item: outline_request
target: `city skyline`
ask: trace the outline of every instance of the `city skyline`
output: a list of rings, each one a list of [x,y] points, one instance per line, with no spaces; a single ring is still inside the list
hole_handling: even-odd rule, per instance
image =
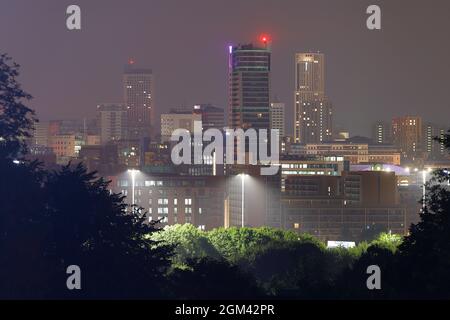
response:
[[[31,105],[42,120],[62,118],[94,117],[97,105],[104,101],[122,101],[121,79],[124,64],[132,57],[139,66],[153,69],[155,74],[155,104],[157,116],[176,106],[210,103],[227,109],[227,57],[229,44],[256,42],[260,34],[269,34],[272,41],[272,94],[285,104],[287,119],[293,115],[294,57],[297,52],[320,51],[327,56],[326,86],[328,95],[334,106],[334,123],[356,135],[370,135],[373,119],[388,120],[397,115],[418,115],[434,123],[450,115],[447,91],[445,87],[449,66],[441,63],[450,52],[449,44],[440,41],[445,35],[447,21],[444,17],[450,4],[437,0],[432,9],[421,7],[414,1],[392,3],[381,1],[383,12],[383,29],[374,33],[365,28],[365,9],[368,3],[351,1],[345,4],[322,1],[313,4],[303,1],[287,2],[281,7],[267,1],[259,1],[258,12],[252,11],[254,1],[242,4],[238,13],[232,13],[229,5],[222,3],[213,6],[205,1],[194,1],[186,5],[156,1],[148,3],[133,2],[129,5],[116,2],[100,3],[78,2],[83,11],[84,22],[82,31],[69,34],[62,23],[67,2],[58,3],[42,1],[33,13],[33,18],[27,19],[20,25],[10,20],[14,13],[23,11],[21,15],[30,15],[26,9],[29,2],[21,0],[10,4],[0,11],[0,24],[12,25],[18,37],[13,37],[0,31],[4,46],[22,67],[23,87],[35,95]],[[440,50],[433,53],[433,59],[425,64],[417,64],[429,49],[438,46]],[[192,26],[189,21],[200,17],[211,28]],[[118,16],[136,17],[133,24],[122,24]],[[39,47],[29,30],[42,34]],[[421,79],[432,79],[433,86],[423,87]],[[210,19],[219,9],[223,13],[217,22]],[[316,22],[307,15],[330,17]],[[286,122],[286,134],[292,134],[292,123]],[[410,70],[415,70],[416,77],[410,77]],[[295,12],[299,19],[290,19]],[[264,18],[255,21],[257,14]],[[347,81],[340,81],[344,73]],[[411,23],[419,18],[420,23]],[[424,103],[427,111],[424,115]]]
[[[263,316],[287,319],[300,308],[296,301],[428,300],[450,298],[450,123],[449,58],[450,0],[376,0],[282,0],[213,1],[209,0],[76,0],[2,0],[0,6],[0,191],[0,300],[155,300],[157,311],[179,316]],[[295,303],[278,305],[284,299]]]

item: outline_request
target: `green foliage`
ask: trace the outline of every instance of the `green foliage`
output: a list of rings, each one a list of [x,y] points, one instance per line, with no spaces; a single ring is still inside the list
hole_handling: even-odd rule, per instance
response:
[[[403,241],[403,237],[399,235],[386,233],[380,233],[377,238],[370,243],[370,246],[377,246],[389,250],[393,253],[395,253],[400,245],[401,245]]]
[[[233,227],[228,229],[222,228],[214,229],[207,233],[208,238],[212,244],[220,254],[232,263],[237,263],[241,260],[251,259],[253,257],[263,248],[270,245],[280,244],[292,242],[303,242],[314,243],[318,245],[323,245],[316,239],[309,235],[299,235],[290,231],[285,231],[278,229],[266,227],[256,228],[239,228]]]
[[[209,257],[210,258],[217,259],[221,257],[213,245],[209,241],[205,232],[200,230],[191,224],[175,224],[177,225],[167,226],[160,232],[151,234],[151,239],[158,242],[161,245],[166,245],[174,248],[174,254],[172,261],[175,266],[181,266],[185,264],[187,260],[197,259]]]

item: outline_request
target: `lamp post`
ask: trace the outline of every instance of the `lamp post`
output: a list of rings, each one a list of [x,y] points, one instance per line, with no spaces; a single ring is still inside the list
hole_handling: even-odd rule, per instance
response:
[[[423,182],[422,189],[423,193],[422,191],[423,207],[422,205],[423,210],[425,209],[425,205],[426,189],[426,178],[427,172],[431,172],[431,168],[426,169],[428,170],[422,170],[422,184]]]
[[[136,175],[139,171],[140,170],[133,169],[129,169],[128,172],[129,172],[131,176],[132,190],[132,205],[135,205],[135,181]]]
[[[245,179],[247,176],[247,174],[239,174],[239,175],[241,178],[241,218],[241,227],[244,228],[245,226],[245,201]]]

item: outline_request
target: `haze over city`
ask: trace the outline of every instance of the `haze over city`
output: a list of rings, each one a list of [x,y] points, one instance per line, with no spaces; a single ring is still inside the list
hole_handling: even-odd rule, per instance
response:
[[[261,33],[270,35],[272,56],[271,95],[286,103],[287,119],[292,119],[294,100],[294,56],[296,52],[319,51],[326,55],[326,91],[333,104],[335,126],[350,131],[351,135],[369,135],[373,119],[389,121],[392,117],[405,114],[422,116],[429,121],[440,123],[450,117],[448,81],[450,44],[446,39],[450,28],[450,3],[446,1],[434,1],[425,8],[422,1],[377,1],[382,8],[382,30],[373,33],[365,27],[366,15],[365,10],[371,1],[270,1],[262,0],[240,1],[208,1],[204,0],[180,1],[76,1],[82,9],[84,27],[78,32],[69,32],[65,27],[65,10],[71,1],[46,1],[4,0],[0,5],[0,37],[3,49],[22,66],[21,81],[24,88],[35,96],[31,104],[42,120],[65,118],[94,117],[97,104],[103,102],[123,102],[122,75],[124,66],[131,57],[137,65],[153,69],[155,77],[155,106],[157,114],[167,112],[170,108],[208,102],[227,109],[228,99],[227,47],[231,44],[256,42]],[[287,130],[290,135],[294,121],[286,121]]]
[[[346,301],[401,300],[402,316],[409,310],[416,313],[418,300],[450,299],[450,41],[450,0],[147,0],[0,0],[0,300],[114,300],[114,308],[102,308],[116,313],[117,300],[139,299],[146,304],[144,308],[127,308],[127,315],[138,309],[160,319],[237,318],[290,319],[308,306],[315,312],[329,311],[335,317],[340,306],[347,316],[356,314]],[[367,307],[371,314],[387,312],[379,305]],[[409,309],[402,301],[413,300],[415,305]],[[313,300],[319,300],[326,307],[318,309]],[[423,308],[429,315],[435,306]]]

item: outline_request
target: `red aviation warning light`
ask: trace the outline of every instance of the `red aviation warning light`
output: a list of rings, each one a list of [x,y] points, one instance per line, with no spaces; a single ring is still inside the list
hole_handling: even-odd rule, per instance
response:
[[[263,34],[260,36],[260,40],[263,44],[264,42],[264,45],[267,45],[270,40],[269,36],[265,34]]]
[[[135,62],[133,58],[129,58],[128,63],[129,65],[133,65]]]

